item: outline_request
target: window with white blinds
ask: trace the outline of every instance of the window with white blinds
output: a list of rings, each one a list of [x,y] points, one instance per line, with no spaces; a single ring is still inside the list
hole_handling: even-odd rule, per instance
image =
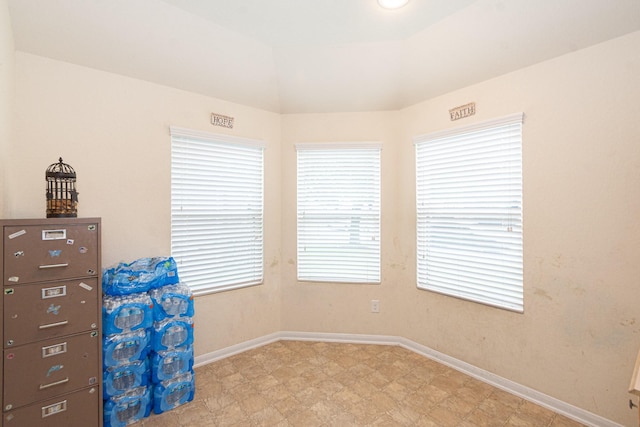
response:
[[[522,238],[522,165],[521,154],[523,113],[513,115],[479,124],[416,137],[417,215],[417,283],[420,288],[519,312],[523,311]]]
[[[380,283],[380,163],[381,143],[308,143],[296,145],[297,153],[297,256],[298,280],[305,281],[357,283]]]
[[[189,285],[195,295],[233,289],[262,283],[263,277],[263,154],[264,146],[262,142],[171,127],[171,252],[178,265],[180,280]]]

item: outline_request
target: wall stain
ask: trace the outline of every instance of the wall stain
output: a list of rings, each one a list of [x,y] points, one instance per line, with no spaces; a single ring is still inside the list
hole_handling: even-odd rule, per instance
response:
[[[557,254],[559,255],[555,256],[551,264],[555,267],[557,267],[558,268],[563,266],[564,264],[564,256],[561,254]]]
[[[573,290],[573,292],[577,295],[581,296],[586,294],[586,290],[584,288],[580,287],[575,287],[571,289]]]
[[[276,267],[279,263],[279,259],[276,257],[274,257],[270,265],[271,269],[272,268]]]
[[[406,264],[402,263],[390,263],[389,266],[392,269],[406,270]]]
[[[535,295],[546,298],[547,299],[550,301],[553,301],[553,298],[543,289],[539,288],[535,288],[534,293]]]
[[[620,323],[621,326],[625,327],[632,326],[636,324],[636,318],[633,318],[629,319],[623,319]]]
[[[287,262],[289,263],[287,264],[294,265],[295,263],[295,261],[293,259],[289,259]]]

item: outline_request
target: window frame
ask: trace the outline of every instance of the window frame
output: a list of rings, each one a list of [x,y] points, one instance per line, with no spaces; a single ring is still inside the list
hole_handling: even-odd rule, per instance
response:
[[[382,142],[329,142],[325,143],[295,143],[297,155],[296,164],[296,196],[296,246],[297,254],[296,277],[299,282],[345,283],[352,284],[381,284],[381,184]],[[349,171],[353,176],[349,186],[344,186],[347,176],[337,169],[338,165],[355,167]],[[344,243],[347,230],[339,231],[340,224],[349,221],[348,243]],[[367,206],[360,216],[354,215],[356,205]],[[309,157],[316,155],[319,161],[313,170]],[[331,212],[317,209],[328,205],[334,206]],[[334,249],[341,245],[336,254],[331,254],[329,245],[334,245]],[[326,240],[326,230],[334,236],[334,240]],[[357,231],[354,239],[353,224],[356,224]],[[306,211],[315,211],[311,218]],[[363,160],[370,163],[357,164]],[[315,253],[308,253],[309,248]],[[372,179],[367,183],[367,177]],[[340,238],[344,241],[338,244]],[[332,179],[326,180],[327,175]]]
[[[260,285],[264,283],[264,151],[267,145],[262,141],[171,126],[171,252],[178,265],[181,280],[191,287],[193,294],[197,296]],[[205,225],[207,234],[214,234],[220,237],[219,243],[212,243],[203,238],[201,252],[195,244],[183,244],[189,233],[195,233],[193,226],[188,230],[188,223],[195,224],[195,217],[209,216]],[[240,258],[239,254],[243,254],[248,263],[245,267],[235,266],[229,273],[228,283],[223,281],[223,273],[218,269],[214,272],[215,265],[231,265]],[[192,170],[189,166],[195,167],[193,163],[178,167],[178,162],[198,162],[198,178],[185,176],[185,170]],[[221,225],[225,219],[233,232],[233,238],[220,233],[225,225]],[[208,175],[204,169],[212,166],[216,163],[224,168]],[[187,262],[184,257],[196,258],[195,253],[209,257],[203,260]],[[229,178],[238,178],[229,187],[221,187],[220,183]],[[203,274],[208,274],[216,283],[202,284]],[[177,190],[190,185],[182,194],[186,198],[179,200]],[[208,272],[196,275],[194,269],[201,268]],[[201,145],[199,152],[195,147],[185,147],[184,144]],[[222,250],[222,244],[228,244],[228,254]],[[200,207],[213,205],[217,208],[204,210]],[[183,174],[180,183],[176,174],[178,170]],[[235,196],[228,196],[223,193],[224,188]],[[183,214],[185,205],[190,209],[187,214]],[[246,200],[239,198],[236,194],[246,196]],[[214,221],[211,215],[219,215]]]
[[[524,113],[517,113],[505,117],[414,137],[416,160],[416,282],[418,288],[520,313],[524,312],[523,245],[522,138]],[[504,150],[488,147],[499,143],[505,146]],[[498,159],[498,164],[487,167],[487,162]],[[498,153],[493,157],[488,156],[490,152]],[[503,136],[494,136],[494,131]],[[507,196],[504,191],[512,191]],[[466,214],[473,210],[473,215]]]

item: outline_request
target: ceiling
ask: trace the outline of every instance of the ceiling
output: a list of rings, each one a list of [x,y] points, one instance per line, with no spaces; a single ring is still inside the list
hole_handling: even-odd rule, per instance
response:
[[[395,11],[383,10],[370,0],[8,0],[15,43],[17,50],[148,81],[279,113],[312,113],[396,110],[439,95],[632,32],[640,30],[640,0],[411,0],[407,6]]]

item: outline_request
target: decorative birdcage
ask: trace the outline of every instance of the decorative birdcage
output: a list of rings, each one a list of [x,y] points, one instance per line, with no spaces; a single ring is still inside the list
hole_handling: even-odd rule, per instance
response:
[[[47,201],[47,218],[73,217],[77,217],[77,213],[78,193],[75,188],[76,177],[76,173],[71,166],[63,162],[61,156],[58,163],[51,164],[47,169],[46,173],[47,189],[46,195]]]

